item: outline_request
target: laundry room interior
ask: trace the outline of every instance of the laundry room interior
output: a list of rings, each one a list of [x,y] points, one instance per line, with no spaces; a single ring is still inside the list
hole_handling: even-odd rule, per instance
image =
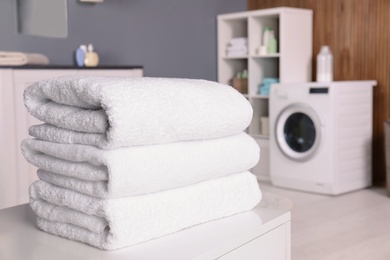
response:
[[[0,259],[110,259],[170,259],[361,260],[390,260],[390,0],[141,0],[0,0]]]
[[[390,216],[389,192],[390,166],[389,137],[384,134],[388,129],[390,113],[390,33],[388,25],[389,4],[382,1],[298,1],[289,0],[271,1],[249,0],[248,5],[249,13],[233,13],[219,16],[219,26],[218,81],[225,83],[230,83],[248,99],[254,108],[253,119],[247,131],[257,142],[261,148],[260,162],[252,171],[260,181],[261,188],[273,203],[292,208],[292,259],[389,259],[390,251],[382,246],[389,237],[388,220]],[[231,38],[243,38],[247,40],[248,53],[236,53],[225,47],[233,45]],[[280,7],[303,8],[278,13],[265,11]],[[269,31],[277,43],[273,46],[264,47]]]

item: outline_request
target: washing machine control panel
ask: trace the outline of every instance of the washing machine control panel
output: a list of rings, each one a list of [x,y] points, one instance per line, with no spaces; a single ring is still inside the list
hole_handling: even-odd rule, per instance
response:
[[[312,87],[309,89],[309,93],[312,94],[328,94],[329,89],[327,88],[329,87]]]

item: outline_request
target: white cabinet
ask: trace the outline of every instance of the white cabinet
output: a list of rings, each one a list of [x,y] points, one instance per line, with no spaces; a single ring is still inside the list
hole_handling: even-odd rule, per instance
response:
[[[262,203],[250,211],[208,222],[185,229],[178,232],[116,251],[105,252],[91,247],[85,244],[76,242],[43,232],[35,227],[36,216],[28,205],[20,205],[16,207],[0,210],[0,222],[1,238],[0,255],[5,259],[21,260],[28,259],[53,259],[54,255],[56,260],[81,259],[110,259],[114,260],[125,259],[159,259],[180,260],[187,259],[208,260],[212,259],[257,260],[261,259],[268,260],[291,260],[291,214],[280,204],[268,199],[265,195]]]
[[[311,81],[312,43],[312,10],[282,7],[280,8],[275,8],[219,15],[217,19],[218,25],[218,81],[230,85],[230,81],[239,71],[248,70],[248,93],[245,95],[253,106],[254,112],[252,122],[248,129],[248,133],[256,139],[260,145],[262,161],[252,170],[258,178],[264,180],[269,180],[269,163],[268,159],[269,135],[262,134],[261,129],[261,117],[268,117],[269,113],[269,97],[264,95],[259,95],[258,90],[259,86],[264,78],[279,78],[280,82],[284,83],[289,82],[306,82]],[[271,28],[275,33],[275,37],[277,41],[277,53],[265,55],[260,55],[257,49],[261,46],[263,32],[265,28]],[[248,39],[248,55],[229,57],[226,53],[227,47],[230,39],[244,37]],[[269,133],[273,135],[273,126],[269,126]]]
[[[261,259],[284,260],[291,259],[290,244],[290,221],[258,237],[227,254],[218,259],[224,260],[228,260],[245,259],[250,260]]]
[[[23,102],[23,95],[24,89],[36,81],[68,75],[90,75],[101,76],[138,77],[142,76],[142,69],[125,69],[121,70],[113,69],[90,69],[86,70],[66,69],[0,69],[0,173],[0,209],[28,202],[28,187],[33,181],[37,180],[36,172],[37,168],[26,162],[21,152],[20,145],[22,140],[28,137],[28,126],[43,123],[28,114]]]
[[[0,70],[0,209],[8,206],[12,206],[17,200],[17,181],[18,177],[16,175],[16,152],[17,148],[15,142],[15,113],[14,102],[13,83],[12,70]],[[7,88],[3,86],[9,86]]]

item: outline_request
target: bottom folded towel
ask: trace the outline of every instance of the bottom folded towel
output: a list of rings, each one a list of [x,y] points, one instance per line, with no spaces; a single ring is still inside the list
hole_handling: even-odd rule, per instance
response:
[[[44,181],[37,181],[30,186],[30,205],[38,217],[37,224],[39,228],[47,232],[74,240],[86,243],[105,250],[112,250],[136,244],[181,230],[198,224],[250,210],[258,204],[261,198],[261,193],[255,176],[249,172],[243,172],[198,183],[193,185],[149,194],[112,199],[99,199],[64,188],[58,187]]]

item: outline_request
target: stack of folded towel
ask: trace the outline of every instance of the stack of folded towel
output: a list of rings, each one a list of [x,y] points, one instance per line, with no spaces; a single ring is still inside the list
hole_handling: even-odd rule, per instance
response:
[[[268,96],[270,92],[271,85],[274,84],[279,83],[279,78],[263,78],[263,80],[258,90],[258,94],[263,95],[264,95]]]
[[[13,66],[34,65],[47,65],[49,64],[49,60],[45,55],[36,53],[13,52],[10,52],[0,51],[0,65],[3,66]]]
[[[251,123],[252,108],[246,99],[230,86],[202,80],[152,78],[107,78],[69,76],[40,82],[27,88],[24,95],[26,107],[31,114],[46,123],[30,127],[29,134],[36,138],[23,140],[22,151],[28,161],[39,168],[38,173],[39,180],[30,186],[30,205],[38,216],[37,227],[47,232],[91,245],[106,250],[112,250],[132,245],[175,232],[194,225],[252,209],[262,198],[255,176],[247,171],[256,165],[259,159],[259,148],[254,140],[242,131]]]
[[[227,57],[233,57],[246,56],[248,53],[248,38],[242,37],[238,37],[240,38],[234,38],[230,40],[227,47],[227,52],[226,50]]]

